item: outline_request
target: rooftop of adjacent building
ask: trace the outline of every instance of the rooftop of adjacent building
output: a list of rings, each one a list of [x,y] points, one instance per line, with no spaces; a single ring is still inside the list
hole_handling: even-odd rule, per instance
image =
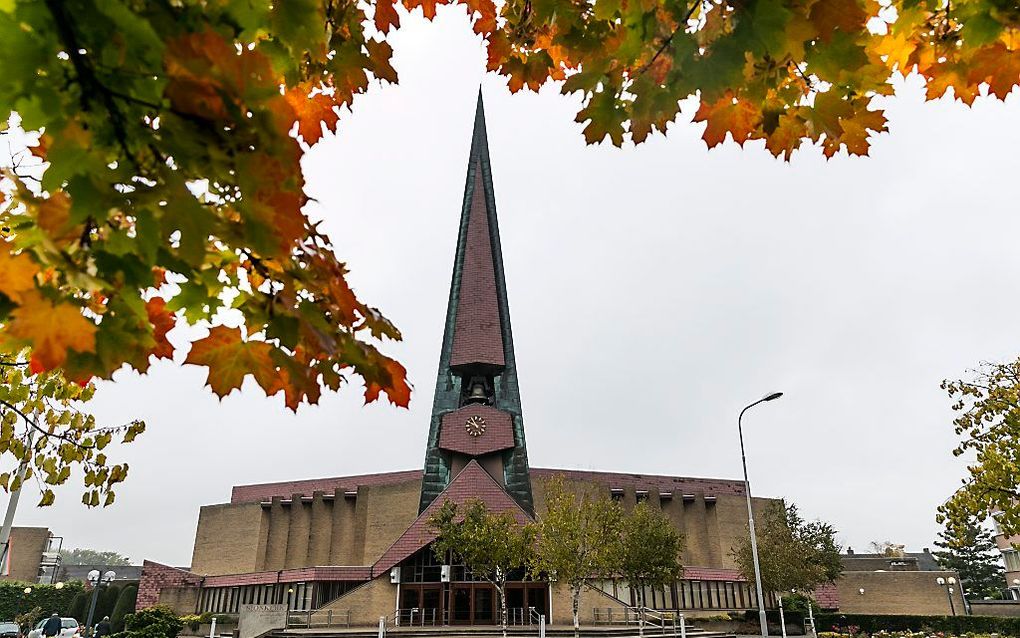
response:
[[[660,495],[668,494],[671,499],[674,492],[691,493],[702,492],[705,496],[744,495],[744,483],[738,480],[581,470],[548,468],[530,468],[531,480],[541,480],[558,476],[571,480],[602,484],[612,490],[658,491]],[[400,471],[236,486],[232,488],[231,503],[261,502],[271,500],[275,497],[286,499],[296,496],[311,497],[317,492],[333,494],[338,490],[355,494],[360,487],[389,485],[422,480],[423,470],[406,470]]]
[[[944,571],[928,548],[924,548],[921,552],[903,552],[897,555],[890,555],[874,553],[858,553],[848,546],[846,554],[841,555],[841,560],[845,571]]]

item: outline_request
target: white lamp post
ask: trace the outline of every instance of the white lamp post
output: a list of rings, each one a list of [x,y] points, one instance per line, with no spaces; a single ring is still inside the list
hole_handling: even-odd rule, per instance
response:
[[[957,584],[956,578],[952,577],[946,579],[942,577],[938,577],[935,582],[941,587],[945,587],[951,610],[953,616],[956,616],[955,607],[952,595],[954,591],[953,586]]]
[[[747,410],[761,403],[777,399],[782,396],[782,392],[774,392],[743,408],[738,417],[738,431],[740,442],[748,515],[753,567],[754,569],[756,590],[759,610],[759,617],[761,634],[763,638],[768,638],[767,620],[762,587],[751,497],[742,432],[742,417]]]

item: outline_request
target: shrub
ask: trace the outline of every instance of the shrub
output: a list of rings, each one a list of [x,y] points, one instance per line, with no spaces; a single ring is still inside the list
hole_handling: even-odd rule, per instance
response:
[[[128,585],[121,591],[115,606],[111,615],[111,623],[113,632],[118,632],[124,630],[124,620],[126,616],[134,611],[136,605],[137,593],[137,586],[133,585]]]
[[[176,638],[185,625],[171,608],[160,606],[153,606],[124,616],[125,631],[115,634],[115,638]]]
[[[44,614],[48,615],[55,612],[62,615],[66,615],[75,596],[84,590],[82,584],[78,582],[72,582],[64,583],[63,587],[58,589],[55,585],[9,581],[1,581],[0,586],[0,618],[11,619],[20,614],[36,607],[42,608]],[[28,594],[23,593],[27,586],[33,590]]]
[[[994,633],[1006,636],[1020,637],[1020,618],[984,616],[963,616],[879,615],[857,614],[817,614],[816,619],[816,626],[819,632],[860,633],[871,635],[880,632],[938,632],[959,635],[971,633],[989,634]],[[854,628],[858,631],[848,631]]]

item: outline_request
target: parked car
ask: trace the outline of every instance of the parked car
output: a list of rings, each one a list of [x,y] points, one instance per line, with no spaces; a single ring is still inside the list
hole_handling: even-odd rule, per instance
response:
[[[79,624],[76,619],[67,617],[61,617],[61,624],[62,628],[58,638],[81,638],[81,633]],[[43,638],[43,627],[48,619],[48,617],[39,621],[35,627],[28,634],[27,638]]]
[[[0,638],[20,638],[21,634],[20,628],[15,622],[0,622]]]

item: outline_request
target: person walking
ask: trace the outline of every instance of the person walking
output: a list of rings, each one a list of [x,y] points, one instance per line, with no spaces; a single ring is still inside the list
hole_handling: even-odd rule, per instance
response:
[[[96,626],[94,634],[95,638],[103,638],[111,634],[111,625],[109,616],[105,616]]]
[[[62,625],[61,619],[58,614],[54,612],[48,620],[45,623],[42,631],[43,635],[50,638],[57,636],[61,633]]]

